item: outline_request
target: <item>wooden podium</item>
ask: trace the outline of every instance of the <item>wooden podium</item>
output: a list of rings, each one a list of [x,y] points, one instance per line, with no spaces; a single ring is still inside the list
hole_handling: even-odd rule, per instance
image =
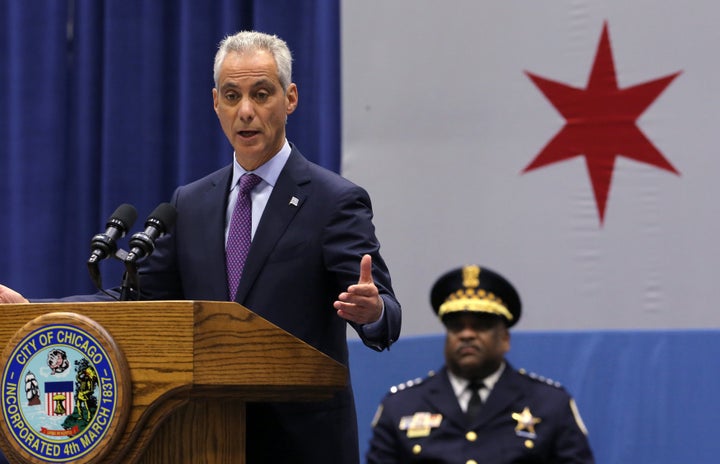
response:
[[[67,327],[82,326],[90,336],[109,337],[107,353],[116,367],[117,391],[108,391],[121,406],[108,430],[99,440],[93,451],[71,461],[79,463],[245,463],[245,403],[256,401],[298,401],[328,398],[349,382],[346,367],[236,303],[201,301],[155,301],[151,302],[64,303],[1,305],[0,348],[4,347],[3,358],[3,420],[0,424],[0,445],[11,462],[66,462],[27,455],[36,451],[52,453],[53,449],[26,438],[26,443],[14,435],[16,428],[24,436],[22,416],[15,414],[13,387],[23,383],[10,369],[17,362],[21,368],[33,356],[30,348],[46,342],[50,350],[53,333],[43,331],[43,327],[51,327],[74,347],[101,358],[82,336],[69,337]],[[97,388],[102,403],[105,385],[104,379]],[[98,432],[106,425],[96,411]],[[39,333],[38,344],[30,336]],[[57,360],[53,356],[46,364],[50,365]]]

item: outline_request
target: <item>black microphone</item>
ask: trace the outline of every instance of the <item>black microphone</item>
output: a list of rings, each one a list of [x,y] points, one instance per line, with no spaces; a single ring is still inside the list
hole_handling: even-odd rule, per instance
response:
[[[104,259],[118,251],[116,241],[124,236],[134,223],[137,217],[137,211],[131,204],[121,204],[115,211],[107,221],[105,233],[101,233],[94,236],[91,241],[91,245],[92,253],[88,260],[88,264],[94,264],[100,260]]]
[[[156,207],[154,211],[147,218],[144,231],[133,234],[129,242],[131,250],[125,258],[126,265],[134,262],[139,259],[149,255],[155,250],[155,240],[168,231],[175,223],[177,215],[176,209],[169,203],[162,203]]]

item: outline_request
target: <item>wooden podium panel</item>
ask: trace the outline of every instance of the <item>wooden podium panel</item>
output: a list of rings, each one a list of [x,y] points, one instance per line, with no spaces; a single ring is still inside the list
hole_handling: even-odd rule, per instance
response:
[[[245,447],[245,403],[249,401],[297,401],[327,398],[347,385],[348,377],[346,367],[238,304],[230,302],[188,301],[154,301],[146,302],[61,303],[1,305],[3,316],[0,325],[0,345],[9,353],[29,328],[42,327],[45,317],[54,322],[66,320],[72,326],[75,314],[87,318],[109,334],[127,365],[127,372],[118,372],[118,377],[129,376],[132,391],[124,426],[116,432],[122,436],[105,437],[97,447],[110,446],[99,459],[91,458],[72,462],[135,463],[243,463]],[[11,460],[22,455],[22,448],[8,430],[8,418],[4,416],[0,445]],[[27,462],[50,462],[31,459]]]

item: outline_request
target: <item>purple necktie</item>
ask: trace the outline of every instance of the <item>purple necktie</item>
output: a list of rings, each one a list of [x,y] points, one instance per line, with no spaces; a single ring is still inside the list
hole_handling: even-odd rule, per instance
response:
[[[238,285],[241,278],[246,258],[250,247],[252,222],[251,216],[252,208],[250,192],[262,179],[256,175],[251,173],[241,176],[239,183],[239,191],[236,204],[231,219],[226,248],[226,261],[230,302],[234,301]]]

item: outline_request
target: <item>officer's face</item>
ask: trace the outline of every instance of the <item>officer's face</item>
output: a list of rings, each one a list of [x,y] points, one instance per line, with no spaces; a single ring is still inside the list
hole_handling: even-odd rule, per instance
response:
[[[447,331],[445,347],[445,354],[447,366],[454,374],[467,379],[481,379],[498,369],[510,347],[510,335],[508,329],[500,318],[490,315],[471,313],[458,313],[445,316],[444,321]]]

